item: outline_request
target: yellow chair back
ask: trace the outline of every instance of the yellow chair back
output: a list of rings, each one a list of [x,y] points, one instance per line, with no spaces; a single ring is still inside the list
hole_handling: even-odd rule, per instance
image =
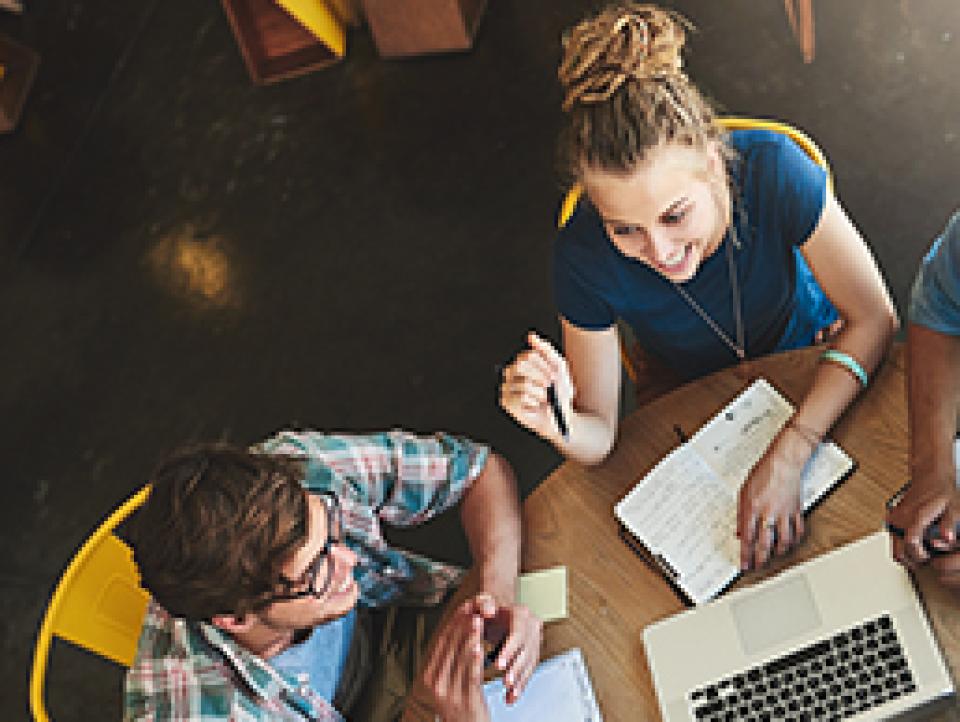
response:
[[[49,721],[44,702],[44,688],[50,647],[54,637],[59,637],[128,668],[134,658],[149,595],[142,589],[131,549],[114,534],[114,530],[135,510],[143,504],[150,492],[149,485],[142,488],[109,516],[82,545],[61,577],[47,607],[36,642],[30,682],[30,707],[35,720],[45,722]]]
[[[833,191],[833,180],[831,171],[825,155],[812,139],[802,131],[786,123],[772,120],[736,117],[719,117],[715,122],[728,131],[752,129],[774,131],[789,137],[818,165],[826,171],[828,188]],[[573,214],[584,190],[580,184],[575,184],[566,194],[562,202],[557,222],[558,228],[563,228]],[[631,356],[622,341],[621,335],[621,358],[629,378],[635,383],[637,382],[637,372]]]

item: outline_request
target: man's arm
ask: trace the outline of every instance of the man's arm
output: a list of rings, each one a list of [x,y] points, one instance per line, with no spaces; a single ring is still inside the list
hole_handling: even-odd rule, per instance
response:
[[[477,611],[485,620],[489,631],[488,640],[499,647],[494,663],[498,669],[503,670],[508,702],[514,702],[518,698],[537,665],[540,650],[542,622],[525,607],[516,604],[516,584],[520,565],[521,531],[519,503],[513,472],[506,460],[496,454],[491,453],[483,470],[465,494],[461,509],[461,517],[479,576],[479,595],[475,597]]]
[[[934,521],[940,518],[941,536],[932,543],[944,550],[954,543],[954,526],[960,518],[960,493],[956,488],[956,473],[953,448],[957,427],[957,410],[960,397],[960,214],[955,214],[923,258],[911,292],[908,337],[908,395],[910,426],[910,487],[897,507],[888,514],[888,523],[905,530],[904,540],[894,539],[893,552],[898,560],[911,565],[926,562],[929,557],[922,545],[923,533]]]
[[[935,479],[945,480],[954,485],[955,467],[953,452],[958,410],[960,403],[960,337],[946,335],[917,324],[908,325],[908,388],[910,443],[910,470],[912,483],[922,485]]]
[[[431,641],[430,648],[404,712],[403,722],[429,720],[434,713],[444,720],[486,721],[488,713],[482,694],[483,668],[482,640],[485,621],[501,618],[507,622],[507,632],[530,637],[530,623],[524,624],[515,603],[515,591],[520,561],[521,530],[519,504],[513,471],[504,458],[490,452],[481,471],[463,495],[461,506],[461,519],[468,541],[479,580],[479,593],[463,602],[447,615]],[[534,667],[539,649],[539,621],[534,619],[536,636],[532,658]]]
[[[899,560],[914,563],[925,563],[929,557],[922,544],[923,532],[942,514],[941,529],[946,545],[954,543],[953,529],[960,515],[960,502],[956,488],[956,470],[953,451],[960,397],[960,338],[938,332],[919,324],[910,324],[908,328],[908,397],[910,440],[910,488],[900,503],[889,515],[889,523],[905,530],[904,540],[894,539],[894,555]]]
[[[482,471],[462,497],[461,518],[473,558],[480,575],[480,591],[491,594],[499,605],[507,606],[515,604],[515,590],[520,564],[521,532],[519,501],[513,471],[504,458],[491,452]]]

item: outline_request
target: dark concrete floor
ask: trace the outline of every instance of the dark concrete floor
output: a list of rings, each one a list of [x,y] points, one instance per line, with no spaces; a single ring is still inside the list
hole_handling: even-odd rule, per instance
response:
[[[526,493],[558,462],[552,451],[513,425],[496,407],[496,365],[510,358],[531,326],[556,337],[547,259],[560,187],[553,170],[559,94],[554,78],[561,31],[588,8],[586,0],[491,0],[473,53],[396,62],[380,61],[363,30],[350,35],[348,58],[338,66],[272,87],[252,87],[217,1],[121,3],[99,0],[33,2],[24,17],[0,16],[0,29],[43,53],[41,70],[17,133],[0,139],[0,319],[4,463],[0,575],[0,719],[26,719],[26,684],[34,635],[53,583],[82,539],[116,503],[144,482],[158,457],[184,440],[221,437],[248,443],[288,424],[336,429],[445,428],[488,440],[513,461]],[[841,198],[872,245],[902,309],[919,256],[957,204],[960,169],[960,9],[954,0],[856,0],[817,4],[818,59],[806,67],[788,30],[782,4],[768,0],[688,0],[674,3],[699,25],[688,65],[704,89],[730,113],[782,117],[809,131],[829,154]],[[63,644],[55,647],[48,700],[56,720],[108,719],[118,716],[119,671]],[[466,549],[452,519],[411,540],[426,550],[463,560]],[[185,276],[180,263],[204,272]]]

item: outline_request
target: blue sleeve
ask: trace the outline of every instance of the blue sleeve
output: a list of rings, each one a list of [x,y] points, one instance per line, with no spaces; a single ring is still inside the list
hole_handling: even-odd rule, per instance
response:
[[[794,246],[801,246],[808,240],[817,227],[825,205],[827,185],[827,172],[808,156],[806,152],[787,136],[779,135],[775,160],[778,195],[779,219],[784,240]]]
[[[576,254],[573,246],[576,242],[569,225],[561,230],[554,247],[554,287],[555,301],[559,314],[575,326],[589,330],[602,330],[610,327],[616,321],[616,314],[597,289],[590,284],[584,272],[597,260],[590,257],[589,252]]]
[[[911,322],[947,335],[960,336],[960,211],[952,217],[943,233],[934,243],[923,259],[911,293],[909,316]]]

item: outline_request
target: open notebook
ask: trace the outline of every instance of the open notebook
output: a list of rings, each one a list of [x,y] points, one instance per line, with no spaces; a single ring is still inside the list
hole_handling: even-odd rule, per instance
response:
[[[505,690],[502,680],[498,679],[484,685],[484,693],[493,722],[586,722],[603,722],[581,652],[578,648],[574,648],[540,663],[530,679],[520,698],[512,706],[505,703]]]
[[[615,507],[615,513],[635,549],[657,565],[689,604],[702,604],[719,594],[739,576],[739,541],[735,536],[738,493],[749,472],[795,409],[767,380],[759,379],[735,398],[692,437],[661,460]],[[821,443],[803,470],[803,507],[806,512],[855,469],[854,461],[832,441]]]

